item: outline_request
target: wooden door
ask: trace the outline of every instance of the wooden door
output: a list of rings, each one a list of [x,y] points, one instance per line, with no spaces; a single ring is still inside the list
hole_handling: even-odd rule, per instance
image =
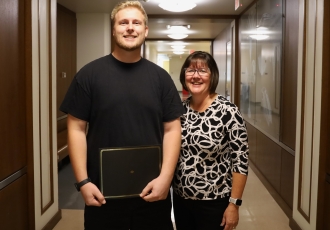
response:
[[[26,5],[24,0],[1,0],[0,5],[0,93],[0,169],[0,229],[7,229],[16,230],[27,229],[29,224],[28,215],[28,180],[27,171],[28,153],[31,139],[28,134],[27,124],[31,124],[27,119],[27,112],[32,105],[27,95],[29,84],[27,79],[26,58],[26,45],[25,41],[27,29],[25,25],[25,9]]]

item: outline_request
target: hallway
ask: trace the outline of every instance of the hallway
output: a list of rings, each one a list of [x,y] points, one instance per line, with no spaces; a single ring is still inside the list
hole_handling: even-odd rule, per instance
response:
[[[290,230],[288,218],[250,167],[248,179],[243,196],[243,204],[240,208],[240,222],[236,229],[239,230]],[[79,230],[83,229],[83,208],[84,206],[83,201],[80,195],[75,189],[73,185],[74,181],[71,165],[66,161],[61,166],[59,170],[59,205],[62,210],[62,218],[59,223],[55,226],[54,230]]]

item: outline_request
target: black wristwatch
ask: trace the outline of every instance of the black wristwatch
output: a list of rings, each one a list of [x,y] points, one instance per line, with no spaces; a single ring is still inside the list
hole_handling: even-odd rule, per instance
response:
[[[234,204],[238,206],[241,206],[242,202],[242,200],[240,199],[238,199],[230,197],[229,200],[229,202]]]
[[[81,181],[78,183],[76,183],[74,184],[78,192],[79,192],[81,187],[86,184],[92,181],[90,180],[92,179],[88,178],[86,179],[85,179]]]

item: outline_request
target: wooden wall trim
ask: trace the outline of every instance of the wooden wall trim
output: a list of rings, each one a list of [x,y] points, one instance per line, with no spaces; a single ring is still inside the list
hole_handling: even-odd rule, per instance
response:
[[[322,113],[322,83],[323,41],[323,17],[325,13],[323,6],[324,0],[299,0],[299,29],[298,74],[298,92],[297,115],[297,132],[296,145],[295,176],[293,217],[297,224],[304,229],[316,229],[318,214],[317,212],[318,206],[317,202],[311,202],[318,199],[320,156],[321,131],[323,124],[320,122]]]
[[[4,179],[5,180],[0,181],[0,190],[4,188],[26,173],[27,171],[27,167],[25,167],[21,169]]]
[[[43,230],[50,230],[54,229],[54,228],[61,219],[62,218],[62,214],[61,210],[58,210],[57,212],[51,219],[42,229]]]
[[[266,188],[271,195],[281,208],[284,212],[289,219],[292,215],[292,211],[291,209],[281,196],[279,194],[269,182],[267,178],[263,175],[254,163],[250,161],[249,164],[249,165],[258,178]]]
[[[33,152],[32,152],[34,168],[34,208],[32,211],[34,215],[35,226],[30,229],[41,229],[58,210],[57,169],[57,146],[53,143],[56,143],[56,95],[55,91],[56,81],[56,24],[56,0],[31,0],[32,46],[32,97],[33,125],[31,129],[33,134]],[[50,83],[54,89],[50,90]]]
[[[259,128],[261,127],[256,127],[255,125],[250,123],[251,122],[246,121],[244,122],[248,123],[252,126],[257,130],[259,131],[270,139],[275,143],[285,150],[292,155],[295,156],[295,151],[290,148],[286,145],[281,142],[272,136],[268,134],[263,130]]]
[[[57,3],[57,9],[64,12],[68,14],[70,14],[75,17],[76,17],[76,13],[61,5]]]
[[[33,101],[32,66],[32,2],[29,0],[24,0],[24,4],[25,38],[25,69],[26,91],[26,126],[27,150],[26,148],[27,156],[27,176],[28,198],[28,209],[29,229],[35,229],[35,198],[34,191],[35,193],[34,185],[35,187],[34,176],[34,165],[33,142]]]
[[[297,103],[297,76],[298,68],[297,70],[298,62],[297,58],[298,52],[298,44],[297,42],[299,38],[298,36],[299,32],[299,0],[293,0],[289,1],[285,1],[284,8],[283,23],[283,41],[282,64],[281,90],[280,109],[280,130],[279,137],[280,141],[291,149],[295,150],[296,135],[296,119],[297,107],[295,106]]]
[[[64,115],[59,117],[58,116],[57,121],[59,121],[67,118],[67,115]]]
[[[53,105],[52,100],[52,76],[52,68],[53,70],[52,61],[52,34],[51,30],[52,26],[51,24],[52,20],[51,15],[51,0],[43,1],[38,0],[39,15],[38,28],[39,64],[39,124],[39,148],[40,166],[39,164],[40,172],[40,195],[40,200],[41,216],[54,204],[54,179],[53,170],[54,172],[53,163],[53,135],[52,120],[53,122],[52,109]],[[43,174],[43,161],[45,157],[49,158],[49,167],[47,170],[49,171],[50,189],[49,187],[50,197],[48,203],[44,204],[43,176],[48,176]],[[47,81],[48,83],[47,95],[48,101],[47,103],[48,107],[44,107],[42,103],[42,99],[46,97],[42,94],[45,92],[43,83],[46,81],[45,78],[48,77]],[[42,135],[45,128],[43,125],[47,125],[48,129],[46,129],[47,134],[48,138],[47,142],[48,144],[46,151],[47,156],[45,154],[43,147],[45,136]],[[44,35],[46,35],[48,39],[46,44],[49,46],[42,46],[42,37]],[[44,64],[42,58],[46,51],[48,59],[47,67],[45,67],[45,62]],[[44,24],[47,28],[43,28],[43,20],[42,21],[43,16],[47,17],[46,24]],[[42,124],[43,119],[48,119],[48,123]],[[44,72],[42,71],[47,68],[48,70]],[[43,8],[45,6],[48,8]]]
[[[327,209],[329,209],[326,204],[326,199],[330,196],[327,192],[326,183],[330,183],[330,152],[329,154],[330,144],[329,142],[330,138],[330,124],[329,120],[330,112],[330,91],[329,93],[330,83],[329,77],[330,69],[330,16],[328,13],[324,13],[323,36],[323,49],[322,72],[322,100],[321,123],[322,125],[320,133],[321,138],[320,141],[319,178],[317,210],[317,229],[321,229],[325,228],[325,222],[329,221],[325,215]],[[324,1],[324,12],[329,12],[330,8],[330,1]]]
[[[235,65],[234,75],[235,81],[234,89],[235,97],[234,103],[239,109],[240,107],[240,97],[241,89],[240,85],[241,81],[241,67],[240,46],[239,27],[239,19],[235,19],[235,28],[234,32],[235,36],[235,51],[234,49],[235,55],[235,61],[234,59]]]
[[[289,219],[289,225],[292,230],[302,230],[300,227],[292,217],[290,218]]]
[[[300,140],[300,152],[298,153],[300,156],[299,160],[299,164],[298,189],[299,187],[298,194],[298,204],[297,208],[301,215],[305,218],[307,222],[310,222],[310,211],[307,213],[304,212],[301,206],[302,206],[301,202],[302,190],[301,191],[302,185],[302,176],[303,164],[304,156],[303,158],[304,152],[304,140],[305,132],[304,134],[305,126],[305,90],[306,84],[305,86],[306,78],[306,58],[307,60],[306,54],[307,50],[306,49],[307,43],[306,39],[307,23],[307,17],[304,17],[303,38],[303,51],[302,66],[302,70],[301,83],[302,81],[301,90],[302,88],[301,97],[301,113],[300,130],[301,130],[299,138]],[[303,15],[306,15],[306,0],[304,0],[304,10]]]

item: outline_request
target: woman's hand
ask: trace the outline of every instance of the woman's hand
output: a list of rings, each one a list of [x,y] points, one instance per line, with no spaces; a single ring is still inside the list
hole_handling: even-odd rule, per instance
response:
[[[236,229],[234,228],[238,225],[239,217],[239,207],[234,204],[230,203],[229,204],[227,208],[224,213],[221,224],[221,226],[225,226],[224,229],[225,230],[229,230]]]

